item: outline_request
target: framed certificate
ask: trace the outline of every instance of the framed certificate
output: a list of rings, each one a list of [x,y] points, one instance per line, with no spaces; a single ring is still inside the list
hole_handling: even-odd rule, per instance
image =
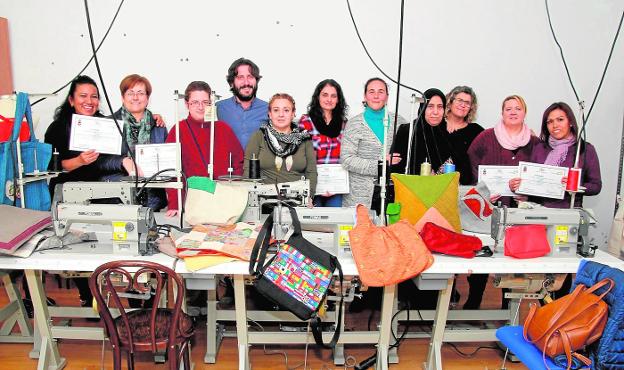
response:
[[[518,177],[518,167],[516,166],[478,165],[478,182],[485,182],[491,194],[499,194],[502,196],[513,196],[517,195],[509,189],[509,180]]]
[[[318,164],[317,167],[318,177],[316,189],[316,195],[321,195],[328,192],[332,194],[348,194],[350,189],[349,186],[349,180],[348,171],[343,168],[340,164]]]
[[[567,176],[568,168],[527,162],[520,162],[518,167],[519,169],[519,176],[521,180],[517,193],[527,195],[558,199],[563,199],[565,192],[565,184],[562,183],[562,179]]]
[[[122,142],[122,138],[118,129],[113,119],[88,116],[74,114],[72,117],[70,137],[69,150],[82,151],[93,150],[99,153],[121,155]]]
[[[179,171],[178,161],[179,155],[178,143],[167,143],[165,144],[140,144],[135,146],[135,158],[137,165],[142,171],[145,177],[150,177],[160,171],[167,169],[173,169],[173,171],[167,171],[159,174],[158,176],[176,176]]]

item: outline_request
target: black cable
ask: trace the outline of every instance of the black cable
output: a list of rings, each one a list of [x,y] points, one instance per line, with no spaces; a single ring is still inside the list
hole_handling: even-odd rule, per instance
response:
[[[106,32],[103,37],[95,51],[98,51],[100,49],[107,37],[114,24],[122,6],[125,0],[121,0],[121,1],[116,11],[114,16],[109,25]],[[80,75],[87,69],[91,62],[94,58],[92,53],[90,58],[83,68],[77,73],[75,77],[65,84],[59,88],[52,92],[52,94],[55,94],[62,90],[66,87],[71,84],[74,78]],[[33,106],[38,103],[48,98],[46,97],[42,97],[30,105]]]
[[[580,118],[583,122],[580,134],[584,134],[585,128],[594,106],[596,102],[607,72],[614,49],[616,43],[621,30],[621,27],[624,20],[624,11],[623,11],[619,22],[618,27],[611,46],[608,58],[605,64],[601,78],[593,99],[587,114]],[[561,58],[565,68],[568,80],[576,98],[580,104],[580,99],[572,80],[562,48],[556,36],[552,23],[548,4],[548,0],[545,0],[545,4],[548,21],[552,36],[559,50]]]
[[[84,0],[86,18],[93,55],[96,67],[106,102],[111,112],[114,112],[108,96],[103,77],[100,68],[94,41],[93,34],[88,6],[88,0]],[[136,203],[137,199],[136,195],[138,192],[138,168],[135,159],[133,151],[132,151],[114,114],[111,116],[115,123],[115,125],[122,139],[122,143],[126,146],[128,155],[132,162],[134,167],[135,177],[135,200]]]
[[[381,74],[393,83],[398,84],[398,82],[393,79],[380,68],[374,60],[366,47],[366,46],[361,37],[350,6],[349,0],[346,0],[350,17],[352,21],[356,34],[365,52],[372,63],[380,72]],[[399,85],[414,91],[422,95],[424,94],[419,90],[413,87],[403,84]],[[402,13],[403,11],[403,5],[402,7]],[[398,101],[398,96],[397,99]]]
[[[148,184],[154,180],[159,174],[170,171],[175,171],[175,168],[169,168],[158,171],[151,176],[145,180],[145,182],[141,187],[137,193],[136,196],[138,199]]]
[[[445,343],[449,344],[452,348],[460,357],[469,359],[474,357],[480,350],[485,349],[489,349],[504,352],[501,348],[492,346],[480,346],[476,348],[473,352],[469,353],[462,352],[454,343],[450,342]]]

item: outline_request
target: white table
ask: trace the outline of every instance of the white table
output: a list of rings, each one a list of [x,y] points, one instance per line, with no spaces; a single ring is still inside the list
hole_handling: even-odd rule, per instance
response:
[[[484,274],[543,273],[576,273],[582,259],[578,257],[543,257],[531,259],[517,259],[496,254],[492,257],[482,257],[471,259],[467,259],[436,255],[434,264],[423,274],[429,277],[446,276],[446,288],[442,289],[438,297],[437,306],[431,340],[426,362],[424,367],[429,370],[433,369],[442,370],[441,348],[444,341],[450,341],[454,339],[446,327],[454,277],[455,274],[469,274],[473,273]],[[603,251],[596,251],[595,257],[587,259],[624,270],[624,261],[616,258]],[[383,311],[382,315],[392,314]]]
[[[55,338],[83,338],[86,334],[84,329],[93,330],[93,328],[65,328],[52,326],[41,277],[41,271],[93,271],[99,266],[104,263],[116,260],[148,260],[173,268],[174,259],[163,254],[159,254],[152,256],[121,256],[108,253],[101,253],[102,247],[92,248],[88,245],[82,246],[72,246],[73,251],[66,251],[52,250],[44,252],[37,252],[28,258],[8,257],[4,256],[0,257],[0,270],[24,270],[34,307],[35,331],[35,345],[30,354],[30,358],[38,358],[38,369],[55,370],[63,369],[66,364],[66,360],[60,356]],[[101,331],[101,327],[95,329]]]

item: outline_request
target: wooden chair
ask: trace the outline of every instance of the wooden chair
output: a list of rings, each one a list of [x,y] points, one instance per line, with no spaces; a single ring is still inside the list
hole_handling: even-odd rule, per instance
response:
[[[113,350],[115,370],[121,370],[121,352],[126,352],[128,370],[134,369],[134,353],[139,352],[151,352],[154,356],[165,355],[168,359],[170,370],[179,369],[180,361],[184,362],[185,369],[190,370],[190,341],[194,331],[193,322],[181,309],[185,288],[181,277],[168,267],[155,263],[144,261],[126,261],[109,262],[100,266],[94,271],[89,280],[89,286],[97,302],[97,308],[102,319]],[[177,294],[172,308],[158,308],[161,295],[168,281],[175,285]],[[127,309],[127,298],[133,298],[148,294],[154,294],[154,299],[146,301],[146,307],[134,310]],[[118,309],[118,315],[110,310]]]

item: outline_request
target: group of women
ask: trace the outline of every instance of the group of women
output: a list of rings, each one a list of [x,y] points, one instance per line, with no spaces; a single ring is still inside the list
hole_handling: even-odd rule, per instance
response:
[[[595,195],[601,191],[600,167],[595,148],[585,141],[577,142],[578,126],[572,110],[566,103],[558,102],[548,107],[543,114],[540,137],[536,136],[525,123],[527,107],[522,96],[512,95],[503,100],[500,121],[492,128],[484,129],[474,121],[477,111],[477,96],[469,86],[457,86],[447,94],[436,88],[427,89],[412,129],[401,116],[396,117],[397,127],[394,137],[395,113],[387,111],[388,85],[381,78],[371,78],[364,84],[364,111],[347,120],[347,105],[340,85],[332,79],[323,80],[316,86],[306,113],[296,122],[295,100],[286,93],[275,94],[270,100],[267,120],[251,138],[244,151],[242,170],[244,177],[249,177],[249,159],[259,159],[262,179],[268,183],[295,181],[303,176],[310,181],[311,194],[315,194],[317,179],[317,164],[340,164],[349,172],[350,192],[342,195],[329,192],[315,196],[309,205],[354,207],[357,203],[371,206],[380,161],[386,160],[393,172],[419,174],[422,162],[430,162],[432,175],[442,173],[446,164],[453,164],[460,175],[460,183],[466,185],[477,183],[479,165],[517,165],[521,160],[572,168],[577,145],[580,145],[581,186],[585,188],[585,195]],[[45,138],[59,153],[64,173],[52,181],[51,192],[56,183],[71,181],[90,181],[108,179],[117,174],[135,172],[126,148],[121,156],[99,154],[93,151],[77,152],[68,149],[72,113],[99,117],[99,93],[96,83],[88,76],[79,76],[72,82],[66,101],[56,110],[54,121],[47,130]],[[120,85],[122,106],[114,117],[123,121],[123,133],[131,150],[137,144],[165,142],[166,130],[147,108],[152,88],[147,78],[130,74]],[[179,123],[201,134],[204,108],[209,104],[210,87],[198,84],[185,95],[189,117]],[[470,279],[471,290],[465,308],[479,308],[486,277],[475,276]],[[163,192],[150,194],[150,206],[157,210],[167,205]],[[570,201],[567,194],[564,200],[531,199],[550,207],[565,207]],[[512,191],[518,190],[520,179],[512,179],[509,184]],[[229,130],[223,142],[237,142]],[[238,156],[243,149],[239,145],[228,149]],[[512,205],[512,197],[501,197],[502,204]],[[89,299],[88,289],[81,289],[81,298]],[[196,156],[190,156],[200,168],[205,169]],[[581,206],[582,196],[576,196],[576,203]],[[205,157],[198,145],[197,151]],[[492,201],[499,197],[493,193]]]

